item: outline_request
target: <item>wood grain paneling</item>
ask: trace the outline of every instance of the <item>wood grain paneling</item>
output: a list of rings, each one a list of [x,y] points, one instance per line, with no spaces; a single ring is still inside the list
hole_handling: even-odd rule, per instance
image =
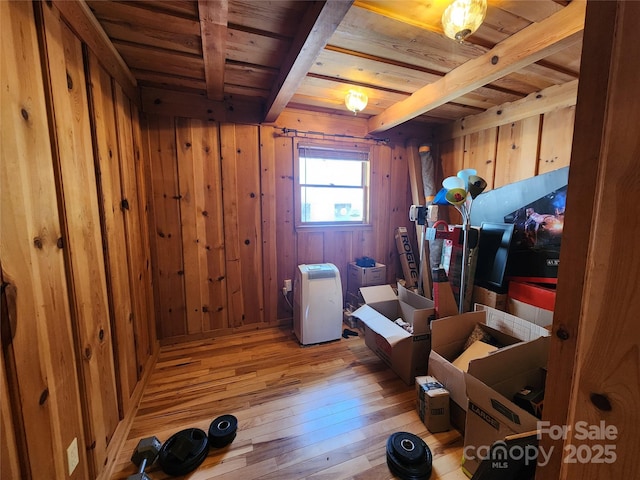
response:
[[[140,294],[145,298],[146,329],[153,354],[157,351],[158,345],[157,341],[155,316],[153,300],[153,279],[151,269],[151,248],[149,242],[149,222],[150,218],[149,183],[148,169],[145,162],[145,154],[140,119],[140,114],[135,106],[131,103],[131,116],[133,135],[133,147],[136,172],[140,226],[140,241],[142,245],[142,255],[143,277],[140,281]]]
[[[224,102],[209,100],[202,95],[178,92],[157,88],[145,87],[140,90],[144,113],[170,116],[181,116],[187,118],[199,118],[205,120],[221,122],[232,122],[237,121],[257,123],[261,121],[260,117],[263,106],[260,101],[248,100],[241,95],[227,99]],[[162,82],[164,77],[157,77],[156,82]],[[251,76],[251,72],[242,73]],[[182,77],[176,77],[180,83]],[[189,80],[189,86],[194,83]]]
[[[352,244],[351,248],[353,257],[350,261],[354,261],[355,258],[365,256],[369,256],[373,257],[377,243],[371,230],[372,229],[359,229],[352,232]]]
[[[453,138],[455,139],[448,140],[440,144],[440,155],[442,166],[442,178],[441,180],[450,176],[455,176],[460,169],[464,168],[464,139],[460,138]]]
[[[51,478],[83,480],[89,477],[77,374],[67,285],[62,247],[63,243],[60,223],[40,56],[32,6],[31,2],[0,2],[0,36],[4,50],[0,58],[1,103],[0,184],[0,257],[4,281],[14,286],[16,292],[11,346],[15,355],[17,382],[8,388],[19,390],[30,472],[25,472],[29,478]],[[73,474],[69,474],[66,458],[67,449],[74,439],[78,441],[80,461]]]
[[[569,165],[572,147],[575,111],[575,105],[568,104],[559,108],[553,103],[548,111],[527,117],[522,112],[518,115],[521,120],[504,125],[494,119],[493,123],[501,126],[482,128],[472,125],[472,133],[462,136],[455,133],[452,139],[441,141],[439,145],[443,174],[443,178],[456,174],[460,168],[474,168],[488,183],[487,190],[561,168]],[[571,90],[577,89],[577,82],[571,82]],[[455,219],[460,215],[450,210]],[[454,131],[450,129],[443,132],[450,134]],[[460,139],[464,137],[464,149]]]
[[[387,258],[384,262],[387,266],[387,283],[396,284],[397,278],[404,278],[395,239],[395,229],[400,226],[406,227],[410,233],[412,238],[417,238],[414,233],[415,225],[409,221],[409,206],[413,204],[407,160],[409,156],[408,150],[409,146],[395,146],[391,151],[390,180],[389,223],[389,230],[386,234],[386,239],[382,258]],[[415,254],[420,254],[418,249]]]
[[[569,426],[571,432],[565,439],[542,435],[541,444],[547,451],[554,450],[550,460],[538,473],[538,479],[596,479],[634,477],[640,443],[635,426],[640,422],[636,405],[640,395],[638,378],[640,370],[639,344],[637,278],[640,267],[640,258],[635,240],[640,233],[639,206],[631,200],[638,191],[638,158],[640,143],[637,126],[640,122],[640,97],[636,88],[640,65],[635,60],[640,54],[639,44],[633,40],[640,25],[640,3],[620,1],[616,2],[590,2],[587,9],[582,75],[576,108],[575,140],[571,161],[567,199],[567,212],[562,247],[547,383],[554,386],[545,397],[544,419],[552,425]],[[600,432],[615,427],[615,438],[579,438],[575,427],[579,421]],[[615,453],[615,460],[599,462],[592,456],[603,449],[608,460]],[[583,452],[574,464],[570,462],[572,451]]]
[[[262,262],[262,236],[259,144],[258,127],[223,124],[220,127],[221,156],[223,177],[223,197],[228,306],[229,310],[229,324],[234,327],[254,323],[258,324],[264,322],[264,300],[261,282],[263,269]]]
[[[179,202],[179,190],[177,174],[175,129],[173,117],[163,117],[149,116],[147,120],[147,128],[149,155],[149,165],[151,172],[153,199],[153,213],[154,227],[151,232],[152,246],[152,261],[154,268],[154,282],[159,334],[162,339],[186,334],[186,309],[183,276],[183,265]]]
[[[485,190],[491,190],[493,187],[496,162],[497,136],[498,127],[493,127],[479,132],[473,133],[464,137],[464,157],[463,166],[465,169],[470,168],[477,170],[477,175],[483,178],[487,182],[487,186]]]
[[[276,219],[276,244],[272,247],[277,259],[277,275],[278,287],[283,285],[285,279],[294,279],[296,266],[299,262],[296,238],[294,226],[295,224],[293,158],[293,138],[276,136],[275,128],[270,132],[263,130],[264,134],[274,136],[273,144],[275,161],[275,187],[277,194],[275,199]],[[283,297],[278,294],[278,318],[292,318],[293,313]]]
[[[575,106],[571,106],[543,114],[540,138],[540,149],[537,174],[541,174],[570,165],[570,161],[574,128],[575,112]]]
[[[220,150],[219,129],[213,128],[214,124],[202,122],[197,124],[195,132],[202,148],[204,157],[203,168],[203,177],[206,181],[204,195],[205,230],[206,240],[208,283],[209,311],[205,317],[205,331],[214,331],[228,327],[228,319],[226,275],[223,207],[222,198],[222,173],[220,157]]]
[[[222,208],[222,189],[217,125],[197,120],[177,119],[176,124],[178,155],[178,168],[180,185],[183,253],[185,265],[184,280],[185,284],[188,333],[198,333],[227,327],[226,286]]]
[[[277,312],[280,295],[280,287],[285,281],[278,282],[277,222],[278,218],[276,198],[277,194],[275,138],[271,127],[261,126],[259,131],[260,139],[260,168],[262,227],[263,288],[264,294],[264,320],[268,323],[273,322],[279,318]]]
[[[372,235],[375,240],[373,253],[367,255],[382,263],[387,264],[391,258],[391,246],[395,250],[395,243],[390,244],[390,239],[394,238],[394,231],[397,226],[391,224],[391,199],[392,195],[391,188],[391,172],[392,152],[390,147],[385,145],[376,145],[371,148],[369,157],[370,169],[370,220],[372,228]],[[387,275],[391,275],[393,270],[389,269]],[[396,278],[390,278],[391,284]],[[408,178],[408,168],[405,173]],[[376,259],[385,259],[382,262]],[[353,257],[348,261],[354,261]]]
[[[60,19],[55,8],[43,8],[49,79],[52,97],[57,151],[54,151],[54,162],[59,178],[59,197],[61,201],[61,216],[65,231],[71,301],[77,348],[82,376],[81,388],[85,415],[86,447],[93,472],[98,472],[107,459],[107,448],[119,420],[110,318],[108,304],[103,250],[94,165],[91,161],[93,154],[88,104],[81,42]]]
[[[187,334],[203,331],[204,317],[203,306],[209,305],[207,284],[209,276],[207,271],[202,269],[207,264],[202,257],[206,257],[206,238],[204,234],[204,209],[203,160],[203,152],[199,142],[194,139],[190,120],[177,118],[176,125],[177,163],[180,195],[181,230],[183,250],[184,270],[185,302],[187,322]]]
[[[354,257],[352,252],[353,236],[352,231],[336,231],[334,232],[325,232],[323,240],[323,263],[331,263],[337,266],[340,272],[342,289],[346,293],[347,279],[347,270],[346,266],[348,262],[353,261]]]
[[[3,348],[3,353],[0,357],[0,458],[2,458],[2,462],[0,462],[0,474],[3,479],[12,480],[17,480],[28,477],[25,473],[22,473],[25,466],[21,466],[20,458],[21,454],[18,440],[22,427],[22,421],[16,422],[16,418],[22,417],[20,414],[14,413],[15,409],[11,401],[7,371],[5,364],[4,357],[6,353]],[[4,318],[3,321],[6,321],[7,312],[5,311],[6,303],[3,296],[2,314]],[[21,453],[26,457],[26,452]],[[3,328],[3,334],[7,333]]]
[[[283,121],[318,132],[318,128],[328,128],[327,137],[336,134],[334,139],[314,138],[326,134],[314,134],[313,141],[330,145],[369,146],[371,166],[370,195],[371,222],[369,226],[307,227],[295,228],[294,149],[299,139],[307,141],[304,134],[295,137],[271,126],[245,126],[182,118],[149,117],[148,133],[153,189],[153,206],[156,231],[164,231],[160,224],[167,211],[164,205],[170,196],[163,187],[168,178],[179,183],[179,212],[180,238],[175,244],[171,259],[160,257],[160,249],[154,255],[154,262],[173,262],[184,259],[184,274],[167,281],[159,264],[154,269],[154,281],[159,297],[163,297],[162,288],[184,292],[187,308],[184,326],[176,329],[167,316],[159,318],[159,335],[164,343],[219,334],[227,334],[239,329],[261,328],[290,321],[294,315],[281,290],[285,279],[295,279],[297,264],[334,263],[339,268],[346,291],[347,264],[359,256],[370,256],[387,265],[388,283],[395,283],[400,270],[394,238],[394,229],[398,226],[409,226],[408,211],[411,200],[405,146],[380,144],[370,140],[337,138],[341,128],[356,133],[363,131],[366,123],[361,119],[336,118],[336,125],[330,125],[331,116],[318,115],[318,125],[314,127],[312,114],[293,111]],[[220,310],[220,317],[202,321],[201,310],[207,281],[210,295],[226,295],[215,308]],[[203,153],[198,145],[209,138],[210,152]],[[203,266],[202,247],[207,248],[208,266]],[[216,258],[224,254],[225,264],[221,270]],[[164,159],[160,157],[159,145],[165,145]],[[219,244],[211,241],[219,236]],[[220,284],[211,286],[212,279]]]
[[[324,241],[325,233],[320,231],[297,231],[297,264],[307,264],[324,263]]]
[[[456,176],[457,172],[464,168],[464,137],[457,137],[444,142],[439,145],[439,154],[442,172],[442,177],[436,180],[436,185],[439,191],[442,186],[441,184],[442,180],[450,176]],[[453,207],[439,207],[439,217],[447,220],[453,224],[461,224],[461,217],[458,211]]]
[[[143,225],[146,221],[146,216],[141,216],[140,211],[141,194],[145,192],[140,186],[136,169],[135,151],[133,138],[132,105],[118,84],[114,82],[114,104],[118,141],[119,157],[119,166],[121,174],[122,198],[122,206],[121,210],[124,216],[128,266],[129,270],[129,282],[133,308],[133,320],[138,379],[142,374],[142,369],[151,354],[152,349],[147,326],[152,319],[149,315],[147,303],[147,280],[145,273],[148,256],[143,239]]]
[[[108,281],[108,287],[115,348],[121,410],[126,411],[130,405],[130,399],[138,378],[133,325],[132,321],[133,309],[129,280],[125,228],[121,207],[122,195],[118,145],[115,127],[115,113],[113,107],[113,92],[110,77],[100,65],[96,57],[90,54],[88,63],[91,106],[92,110],[95,165],[97,175],[103,234]]]
[[[494,188],[535,176],[537,164],[539,140],[540,120],[540,114],[523,120],[499,127],[494,180]]]

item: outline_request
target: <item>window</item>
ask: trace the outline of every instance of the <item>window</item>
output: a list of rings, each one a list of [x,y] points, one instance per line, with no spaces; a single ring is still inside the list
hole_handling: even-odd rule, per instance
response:
[[[297,219],[297,225],[330,224],[368,224],[369,188],[369,171],[368,150],[334,148],[318,146],[298,146],[298,193],[299,197]]]

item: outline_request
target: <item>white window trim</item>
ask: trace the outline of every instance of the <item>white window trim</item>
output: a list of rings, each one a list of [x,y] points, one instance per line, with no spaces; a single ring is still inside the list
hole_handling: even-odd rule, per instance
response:
[[[324,229],[349,230],[364,228],[371,228],[371,200],[370,196],[371,168],[371,146],[367,145],[356,145],[337,142],[327,142],[309,141],[307,138],[294,141],[294,192],[295,210],[294,214],[295,222],[294,222],[296,230],[311,230],[320,228]],[[363,178],[364,198],[364,217],[363,221],[359,221],[349,222],[345,221],[327,222],[302,222],[302,215],[301,187],[300,178],[300,149],[305,147],[332,150],[361,152],[367,154],[367,164],[365,178]]]

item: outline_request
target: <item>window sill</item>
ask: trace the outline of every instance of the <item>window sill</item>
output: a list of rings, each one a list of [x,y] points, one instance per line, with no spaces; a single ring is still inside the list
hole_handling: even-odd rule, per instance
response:
[[[368,230],[372,230],[373,226],[370,224],[336,224],[332,223],[330,224],[312,224],[296,225],[295,229],[297,233],[298,232],[331,231],[345,231]]]

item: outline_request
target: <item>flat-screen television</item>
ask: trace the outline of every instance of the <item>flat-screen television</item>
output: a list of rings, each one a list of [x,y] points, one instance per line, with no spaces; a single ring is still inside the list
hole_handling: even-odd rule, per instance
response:
[[[502,293],[506,292],[508,285],[504,282],[511,241],[513,236],[514,228],[514,224],[503,223],[483,222],[481,226],[477,254],[475,278],[475,284],[488,289]]]

